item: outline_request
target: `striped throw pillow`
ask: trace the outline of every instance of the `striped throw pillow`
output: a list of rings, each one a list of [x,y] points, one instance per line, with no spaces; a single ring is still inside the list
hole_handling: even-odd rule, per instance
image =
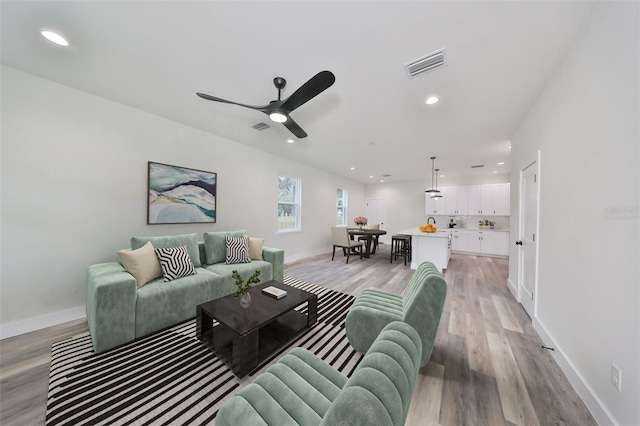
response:
[[[250,263],[251,261],[249,254],[249,236],[238,237],[226,236],[226,264]]]
[[[156,248],[155,251],[160,263],[165,283],[181,277],[197,274],[188,252],[186,244],[185,246],[166,248]]]

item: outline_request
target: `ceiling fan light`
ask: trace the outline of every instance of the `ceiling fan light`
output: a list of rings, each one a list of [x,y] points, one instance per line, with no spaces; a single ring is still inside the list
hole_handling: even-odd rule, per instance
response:
[[[443,195],[438,191],[439,192],[434,194],[429,198],[435,199],[439,199],[443,198]]]
[[[270,114],[269,116],[271,120],[277,123],[283,123],[287,121],[287,116],[280,112],[276,111],[271,113]]]

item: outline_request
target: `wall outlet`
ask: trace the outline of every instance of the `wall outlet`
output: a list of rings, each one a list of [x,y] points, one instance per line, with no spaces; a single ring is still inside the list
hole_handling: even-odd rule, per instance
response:
[[[621,371],[615,364],[611,364],[611,382],[614,387],[619,391],[621,391]]]

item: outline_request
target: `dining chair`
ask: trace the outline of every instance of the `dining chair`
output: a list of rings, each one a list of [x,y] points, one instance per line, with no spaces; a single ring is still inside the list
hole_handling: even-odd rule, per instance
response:
[[[345,227],[332,227],[332,236],[333,248],[332,261],[334,260],[336,247],[342,248],[344,253],[347,257],[346,263],[348,264],[349,260],[350,254],[359,254],[361,260],[362,259],[363,249],[363,243],[360,241],[355,241],[350,239],[347,228]]]

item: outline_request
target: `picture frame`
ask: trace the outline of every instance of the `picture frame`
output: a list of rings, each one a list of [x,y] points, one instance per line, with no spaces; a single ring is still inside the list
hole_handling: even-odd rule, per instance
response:
[[[215,223],[217,211],[217,173],[148,161],[148,187],[147,224],[153,225],[158,224]]]

